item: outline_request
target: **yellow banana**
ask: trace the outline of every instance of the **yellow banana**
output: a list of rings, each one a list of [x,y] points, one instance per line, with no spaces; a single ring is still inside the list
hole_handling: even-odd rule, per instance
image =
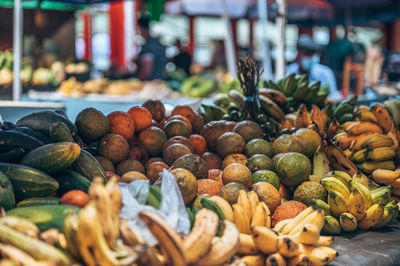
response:
[[[246,213],[249,220],[251,220],[252,216],[252,209],[250,201],[248,195],[247,197],[247,193],[245,190],[241,190],[240,189],[239,194],[237,201],[237,205],[238,203],[243,209]]]
[[[126,220],[122,220],[121,218],[119,227],[120,235],[121,239],[125,245],[133,247],[139,244],[144,244],[146,243],[143,237],[137,232],[131,228],[128,224]],[[65,226],[65,221],[64,224]]]
[[[366,213],[364,217],[359,223],[359,228],[363,230],[367,230],[378,223],[378,222],[382,217],[384,212],[384,208],[383,204],[379,203],[376,203],[366,210]]]
[[[350,195],[348,201],[347,211],[353,215],[356,219],[358,221],[359,221],[364,217],[365,213],[366,210],[364,197],[362,195],[358,190],[356,187],[353,187]]]
[[[338,179],[350,190],[350,182],[352,178],[350,175],[343,171],[338,170],[334,170],[334,171],[328,173],[326,176],[332,176]]]
[[[168,257],[168,261],[173,265],[183,265],[187,264],[187,259],[184,245],[182,240],[179,235],[162,217],[157,214],[153,212],[147,211],[141,211],[139,214],[139,218],[145,223],[150,231],[154,237],[158,240],[159,244],[164,251],[166,256]]]
[[[361,163],[366,161],[367,159],[368,153],[369,153],[368,149],[362,149],[353,153],[353,155],[351,157],[351,161],[355,162],[356,163]]]
[[[2,216],[4,217],[0,217],[0,223],[5,225],[27,236],[37,239],[40,232],[38,228],[34,223],[27,219],[15,216]]]
[[[390,147],[379,147],[381,148],[376,148],[372,150],[369,151],[367,157],[368,160],[377,161],[381,161],[390,160],[394,158],[395,156],[395,150]]]
[[[324,265],[328,264],[334,260],[338,254],[339,253],[335,250],[329,247],[323,246],[309,246],[300,244],[300,250],[302,254],[303,254],[308,257],[312,265]]]
[[[318,132],[322,132],[325,128],[324,119],[322,113],[320,109],[317,105],[312,105],[311,114],[311,121],[315,122],[317,124],[318,128]]]
[[[306,128],[310,125],[312,121],[310,115],[307,110],[307,107],[303,104],[301,104],[296,114],[296,118],[295,127],[298,128]]]
[[[391,147],[393,144],[393,140],[389,137],[387,135],[379,134],[375,134],[367,139],[362,145],[362,148],[366,148],[370,150],[377,148],[384,147]]]
[[[370,109],[368,105],[359,105],[358,107],[357,105],[357,110],[358,112],[365,111],[370,111]]]
[[[293,222],[293,219],[285,219],[280,221],[275,225],[273,229],[277,232],[282,234],[287,233],[285,229],[289,224],[289,223]]]
[[[359,112],[358,115],[359,120],[363,122],[372,122],[376,124],[377,124],[377,119],[374,114],[371,111],[363,110]]]
[[[344,149],[346,150],[343,150],[344,155],[348,158],[351,158],[352,157],[354,153],[353,150],[349,149]]]
[[[205,256],[204,256],[196,263],[199,265],[220,265],[228,261],[236,254],[239,249],[240,245],[240,234],[236,226],[231,222],[224,220],[224,229],[223,233],[221,237],[216,237],[211,247]],[[172,264],[175,265],[184,265],[182,264]]]
[[[257,254],[259,251],[257,248],[252,236],[253,235],[247,234],[242,234],[241,232],[240,237],[240,246],[238,252],[238,254],[243,255]]]
[[[358,163],[358,168],[364,172],[365,173],[372,173],[374,170],[379,169],[393,170],[396,168],[395,163],[391,160],[387,160],[385,161],[367,161],[363,163],[359,164]]]
[[[80,258],[79,249],[79,245],[77,237],[78,224],[79,220],[78,219],[78,215],[74,214],[72,214],[67,216],[64,220],[63,226],[63,230],[65,237],[65,239],[67,244],[67,248],[69,252],[75,259],[79,259]]]
[[[347,122],[346,122],[343,124],[341,126],[343,130],[347,131],[348,128],[356,124],[357,124],[361,123],[357,121],[349,121]]]
[[[342,213],[346,212],[347,208],[347,202],[343,195],[339,192],[332,190],[328,192],[328,198],[327,202],[330,207],[331,212],[333,215],[334,216],[338,218]]]
[[[279,129],[281,130],[286,129],[290,130],[293,126],[290,120],[286,118],[284,120],[279,123]]]
[[[269,208],[265,202],[260,202],[262,207],[264,208],[265,212],[265,222],[264,226],[268,227],[266,228],[271,228],[272,218],[272,216]]]
[[[269,255],[265,262],[265,265],[268,266],[285,266],[287,265],[286,260],[280,253],[275,253],[270,255]]]
[[[400,189],[400,178],[397,179],[390,183],[391,186],[396,189]]]
[[[300,254],[298,255],[293,257],[289,259],[287,265],[290,266],[310,266],[311,264],[310,259],[304,254]]]
[[[300,243],[310,245],[315,245],[318,241],[320,237],[320,229],[313,224],[306,224],[301,231],[295,234],[294,236],[296,240]]]
[[[385,134],[389,132],[392,127],[393,129],[394,125],[393,121],[391,118],[389,113],[382,105],[378,104],[377,104],[372,107],[372,111],[375,116],[377,119],[377,123],[382,129]]]
[[[260,251],[266,254],[271,254],[275,253],[278,249],[278,234],[270,229],[267,228],[263,226],[253,226],[255,227],[251,227],[251,233],[256,246]]]
[[[325,129],[326,126],[327,128],[327,124],[328,118],[327,111],[328,110],[325,109],[321,110],[321,113],[323,125],[324,129]]]
[[[216,213],[204,208],[196,213],[194,225],[189,235],[184,239],[183,244],[186,251],[188,263],[194,263],[207,253],[213,239],[216,234],[219,222],[219,219]]]
[[[354,176],[353,174],[352,181],[353,181],[363,185],[368,188],[369,179],[360,171],[358,171]]]
[[[250,222],[249,218],[243,208],[238,204],[234,204],[233,206],[234,222],[238,229],[240,233],[249,234],[250,232]]]
[[[299,245],[299,243],[294,236],[288,235],[280,235],[278,239],[278,249],[279,253],[286,257],[286,258],[290,258],[300,254]]]
[[[364,133],[370,132],[374,132],[382,134],[383,132],[381,127],[374,123],[368,122],[359,122],[361,123],[351,125],[351,126],[345,131],[352,135],[356,136],[360,135]]]
[[[8,260],[12,261],[12,263],[8,264],[4,263],[4,265],[11,265],[30,266],[36,266],[43,265],[37,261],[25,252],[22,250],[18,248],[11,245],[7,245],[2,243],[0,243],[0,248],[1,262]]]
[[[264,226],[266,225],[267,215],[265,210],[261,203],[262,202],[259,202],[256,207],[256,209],[253,216],[251,220],[251,226]]]
[[[302,230],[303,230],[303,227],[307,224],[314,224],[320,230],[321,230],[324,224],[324,212],[320,209],[317,210],[313,212],[304,219],[299,222],[298,223],[290,232],[289,234],[293,235]]]
[[[399,137],[397,132],[395,128],[392,128],[387,134],[388,137],[392,139],[393,142],[393,146],[392,144],[391,148],[396,149],[398,148],[399,144]]]
[[[325,222],[322,231],[327,234],[334,235],[339,235],[341,232],[341,228],[339,222],[335,217],[329,215],[325,216]]]
[[[352,232],[356,230],[358,225],[358,223],[356,217],[350,213],[343,213],[340,215],[339,222],[343,231],[348,232]]]
[[[344,150],[349,148],[353,140],[355,140],[356,137],[352,135],[345,133],[342,135],[338,136],[338,137],[335,142],[335,143],[340,149]]]
[[[372,132],[373,133],[369,132],[357,136],[353,141],[350,146],[349,149],[354,152],[362,149],[367,147],[364,147],[364,143],[368,141],[368,139],[372,137],[380,134]]]
[[[260,254],[258,255],[251,255],[243,256],[241,259],[242,262],[247,266],[264,266],[265,259],[264,255]]]
[[[213,201],[219,206],[221,210],[224,214],[226,219],[229,221],[233,222],[234,220],[233,215],[233,211],[231,206],[226,200],[221,197],[217,196],[210,196],[212,197],[208,198],[209,200]]]
[[[337,119],[336,121],[335,119],[331,121],[328,127],[327,131],[327,135],[329,139],[333,139],[333,138],[338,130],[340,129],[340,125],[337,121]]]
[[[400,172],[389,170],[382,169],[378,169],[372,172],[372,178],[378,183],[388,185],[395,181],[396,179],[400,178]]]
[[[347,201],[347,199],[350,194],[350,192],[348,188],[343,182],[338,179],[334,177],[326,177],[321,180],[321,183],[325,189],[329,192],[330,191],[336,191],[341,193],[344,197]]]
[[[253,216],[256,208],[256,206],[259,201],[258,195],[257,195],[255,191],[251,190],[253,191],[248,192],[248,198],[249,198],[252,211],[252,215],[251,217]]]
[[[283,234],[287,234],[291,232],[297,224],[304,220],[307,217],[312,213],[315,211],[312,207],[308,207],[301,212],[295,217],[293,219],[289,219],[285,220],[279,222],[275,225],[274,230],[278,232]]]
[[[387,223],[389,223],[390,222],[392,218],[394,213],[394,209],[393,206],[389,205],[390,203],[384,207],[384,211],[382,216],[380,220],[373,226],[370,228],[377,229],[384,227]]]
[[[365,209],[368,209],[374,202],[371,195],[370,191],[367,187],[360,183],[353,180],[351,182],[351,186],[356,188],[359,193],[361,194],[364,199],[365,207]],[[354,213],[351,214],[355,215]]]
[[[317,243],[318,246],[326,246],[328,247],[332,245],[330,244],[332,244],[334,240],[332,236],[320,236],[320,237]]]

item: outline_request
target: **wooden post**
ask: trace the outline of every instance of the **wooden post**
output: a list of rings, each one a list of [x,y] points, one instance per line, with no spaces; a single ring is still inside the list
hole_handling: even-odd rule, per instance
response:
[[[255,20],[251,19],[249,21],[249,56],[252,57],[254,53],[253,48],[254,50],[254,21]]]
[[[114,66],[124,66],[126,62],[125,61],[125,42],[124,33],[125,29],[124,24],[124,1],[118,1],[109,3],[109,12],[110,20],[109,18],[110,28],[110,51],[111,49],[110,58],[111,64]]]
[[[237,32],[237,19],[231,19],[230,22],[231,22],[232,32],[232,37],[234,46],[235,56],[238,54],[238,49],[239,51],[238,47]]]
[[[191,16],[190,18],[189,16],[189,38],[188,51],[191,55],[193,57],[195,45],[195,28],[194,30],[195,17]]]
[[[85,45],[84,53],[83,58],[85,60],[90,60],[92,57],[92,26],[91,15],[89,12],[85,12],[82,14],[83,24],[83,28],[84,26],[83,33],[83,38]]]

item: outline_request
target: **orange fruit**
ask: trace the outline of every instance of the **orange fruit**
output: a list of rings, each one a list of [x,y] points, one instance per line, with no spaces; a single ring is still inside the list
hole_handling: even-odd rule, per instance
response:
[[[182,194],[183,199],[185,204],[189,204],[196,196],[198,191],[198,186],[196,181],[196,177],[189,171],[185,169],[181,168],[177,168],[170,171],[170,172],[175,178],[177,182],[179,188]]]
[[[153,163],[154,162],[164,162],[163,158],[159,157],[153,157],[149,159],[149,161],[148,159],[144,165],[146,169],[150,166],[149,165]]]
[[[175,119],[182,120],[180,121],[184,122],[189,131],[189,134],[193,133],[192,132],[192,125],[190,121],[185,117],[184,117],[181,115],[174,115],[170,117],[165,121],[168,122]],[[165,127],[165,124],[164,125]]]
[[[192,108],[186,105],[178,105],[172,110],[171,115],[171,116],[176,115],[180,115],[186,118],[191,122],[192,122],[195,116],[195,114]]]
[[[89,202],[89,198],[88,194],[80,190],[71,190],[66,193],[61,197],[60,202],[62,204],[73,205],[81,208],[83,207]]]
[[[222,175],[223,171],[219,169],[211,169],[209,170],[208,171],[208,179],[211,179],[216,181],[223,186]]]
[[[139,106],[134,106],[128,110],[128,113],[134,121],[136,127],[136,131],[141,131],[151,126],[152,124],[152,116],[150,112],[146,108]]]
[[[221,169],[221,159],[217,154],[209,152],[206,152],[201,155],[201,158],[206,162],[208,169]]]
[[[221,184],[216,181],[212,179],[199,179],[198,181],[197,179],[198,190],[197,195],[206,194],[214,195],[218,195],[222,187],[222,184]]]
[[[129,139],[134,135],[135,131],[135,123],[129,114],[125,112],[121,111],[115,111],[108,114],[107,117],[109,121],[110,127],[110,132],[113,133],[118,134],[122,136],[126,139],[128,140]]]
[[[149,179],[151,184],[153,184],[159,177],[159,176],[163,169],[169,169],[169,167],[166,163],[162,162],[152,162],[148,167],[146,173],[147,178]]]
[[[194,147],[194,153],[201,156],[203,154],[207,151],[207,144],[206,139],[202,136],[197,134],[193,134],[189,136],[189,139],[192,143]]]
[[[150,100],[146,100],[142,105],[142,107],[144,107],[149,110],[152,116],[155,121],[160,122],[165,116],[165,107],[163,103],[159,100],[157,99],[148,99]]]

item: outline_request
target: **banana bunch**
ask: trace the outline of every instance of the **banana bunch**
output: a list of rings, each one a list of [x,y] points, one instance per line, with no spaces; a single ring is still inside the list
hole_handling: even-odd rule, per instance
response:
[[[320,236],[320,232],[324,224],[324,213],[321,209],[317,210],[312,207],[309,207],[300,213],[294,218],[281,221],[273,229],[260,225],[250,227],[250,234],[240,234],[240,246],[238,254],[242,256],[240,259],[248,265],[324,265],[333,261],[338,254],[336,250],[330,248],[334,238],[327,236]]]
[[[372,172],[372,177],[374,181],[380,184],[383,184],[388,185],[392,187],[392,191],[390,192],[396,196],[400,197],[400,171],[396,171],[381,169],[377,169]]]
[[[348,232],[354,231],[358,228],[365,230],[372,228],[381,228],[398,216],[398,207],[394,201],[389,202],[392,190],[391,186],[380,187],[370,190],[370,181],[365,175],[359,172],[352,177],[345,172],[341,171],[331,171],[326,177],[321,180],[321,183],[328,192],[327,202],[317,199],[313,199],[313,207],[324,209],[325,215],[325,224],[322,230],[328,234],[340,234],[341,231]]]
[[[159,209],[162,197],[160,188],[159,186],[151,185],[149,187],[149,192],[146,199],[146,205],[148,205],[152,206],[157,209]]]
[[[328,116],[329,116],[337,120],[340,124],[344,124],[344,123],[349,121],[353,121],[356,102],[357,102],[357,97],[356,95],[352,95],[343,101],[338,104],[335,108],[327,108],[328,112]]]

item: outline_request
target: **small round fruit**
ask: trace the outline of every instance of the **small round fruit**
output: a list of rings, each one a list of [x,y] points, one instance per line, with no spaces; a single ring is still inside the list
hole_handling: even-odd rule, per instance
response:
[[[147,168],[146,175],[152,185],[157,179],[158,179],[163,169],[169,169],[169,167],[166,163],[162,162],[152,162]]]
[[[301,202],[308,206],[311,206],[313,199],[320,199],[324,201],[326,201],[327,197],[327,192],[323,186],[318,182],[312,181],[306,181],[299,185],[295,190],[293,195],[293,199],[297,201]]]
[[[196,178],[192,173],[185,169],[181,168],[177,168],[170,171],[174,176],[180,189],[185,204],[188,204],[196,197],[198,189],[198,186]]]
[[[102,167],[104,171],[106,171],[115,172],[115,168],[113,164],[110,160],[105,157],[101,156],[95,156],[96,159]]]
[[[191,153],[190,149],[186,146],[182,144],[177,143],[169,146],[163,153],[163,157],[166,162],[168,165],[172,165],[175,160],[182,156],[187,154],[191,154]]]
[[[79,134],[83,139],[84,141],[88,143],[99,140],[103,136],[108,133],[110,128],[109,121],[105,115],[100,111],[94,108],[86,108],[80,112],[76,118],[75,123]]]
[[[209,170],[212,169],[220,169],[221,167],[221,159],[217,154],[209,152],[206,152],[202,154],[201,157],[206,163]]]
[[[256,192],[258,196],[260,201],[264,201],[267,205],[271,212],[272,213],[274,213],[275,209],[281,204],[281,198],[279,193],[277,189],[272,185],[268,183],[264,182],[260,182],[253,184],[251,187],[252,190]]]
[[[195,150],[194,153],[201,156],[201,155],[207,151],[207,143],[204,137],[200,135],[196,134],[193,134],[189,136],[189,140],[191,141],[193,145]]]
[[[135,140],[136,141],[129,141],[129,158],[141,162],[142,164],[146,162],[148,160],[149,156],[147,151],[145,147],[140,142]]]
[[[210,151],[210,148],[213,152],[214,151],[217,143],[217,140],[223,133],[231,131],[233,127],[226,121],[221,120],[219,121],[214,121],[210,122],[203,126],[202,131],[201,129],[201,134],[206,140]]]
[[[279,188],[279,192],[281,196],[281,198],[288,200],[290,196],[289,193],[288,188],[287,190],[286,186],[281,183]]]
[[[237,154],[231,154],[225,157],[222,163],[222,169],[227,168],[225,167],[233,163],[239,163],[245,165],[247,165],[248,159],[245,155],[239,153]]]
[[[195,112],[194,113],[194,117],[192,123],[192,133],[199,134],[200,134],[202,129],[204,125],[204,122],[202,117],[199,113]]]
[[[230,154],[238,153],[242,152],[245,146],[245,142],[242,136],[236,133],[232,132],[226,132],[221,135],[217,140],[217,144],[216,149],[218,154],[223,158]]]
[[[138,139],[140,143],[144,146],[150,155],[154,157],[157,156],[161,155],[162,149],[164,144],[167,140],[167,137],[163,130],[157,127],[149,127],[140,132]]]
[[[306,128],[302,128],[297,130],[294,134],[300,141],[303,147],[303,151],[305,155],[309,158],[313,158],[315,153],[317,149],[321,143],[321,138],[319,134],[313,130]]]
[[[237,133],[242,136],[246,143],[253,139],[256,139],[263,138],[264,134],[263,130],[261,128],[258,124],[252,121],[248,120],[245,120],[238,123],[237,123],[233,130],[236,134]]]
[[[252,171],[265,170],[272,170],[274,169],[272,160],[267,156],[263,154],[256,154],[249,158],[248,162],[247,163],[248,168]]]
[[[146,100],[142,105],[142,107],[146,108],[151,113],[152,117],[155,121],[160,122],[165,116],[165,107],[163,103],[158,99],[148,99],[150,100]]]
[[[134,106],[128,110],[128,114],[130,115],[133,120],[135,124],[136,131],[139,132],[145,129],[150,127],[152,124],[152,118],[153,120],[151,113],[146,108],[139,106]]]
[[[223,186],[222,175],[223,171],[219,169],[210,169],[208,172],[208,179],[212,179],[216,181],[222,185],[220,186]]]
[[[180,136],[189,137],[189,131],[185,123],[180,120],[176,119],[174,119],[167,122],[164,127],[164,130],[169,138],[176,136]]]
[[[153,163],[154,162],[163,162],[165,163],[163,159],[164,158],[158,157],[153,157],[146,161],[145,165],[144,165],[146,169],[150,166],[149,165]]]
[[[144,167],[139,161],[131,159],[127,159],[123,161],[122,161],[117,165],[116,169],[116,173],[121,176],[125,174],[127,172],[133,171],[137,171],[143,173],[144,175],[145,171]]]
[[[110,125],[110,132],[113,133],[118,134],[124,137],[124,138],[128,140],[129,139],[134,135],[135,131],[135,124],[133,120],[129,114],[125,112],[121,111],[115,111],[108,114],[107,117],[109,121]]]
[[[223,170],[222,179],[223,183],[226,184],[231,182],[235,182],[240,183],[247,187],[251,186],[252,178],[252,174],[249,168],[241,164],[237,163],[234,163],[229,165]]]
[[[308,207],[302,203],[297,201],[292,200],[283,203],[279,206],[277,207],[272,216],[272,226],[274,226],[279,222],[283,220],[290,219],[294,218],[295,217],[301,212]]]
[[[129,145],[126,139],[124,138],[120,135],[112,133],[110,133],[106,135],[100,140],[100,142],[98,150],[98,154],[104,157],[105,157],[115,164],[127,158],[129,153]]]
[[[221,189],[218,195],[227,201],[232,205],[236,203],[239,195],[239,191],[242,190],[247,190],[245,186],[243,184],[234,182],[230,182],[230,183],[224,185]]]
[[[216,181],[211,179],[199,179],[198,181],[197,179],[198,187],[198,195],[204,194],[206,193],[212,195],[218,195],[222,187],[222,185]]]
[[[147,180],[147,178],[143,173],[136,171],[130,171],[121,176],[120,181],[120,182],[127,183],[131,183],[133,181],[140,179]]]
[[[181,136],[175,136],[167,140],[163,146],[163,152],[171,145],[177,143],[182,144],[186,146],[190,149],[191,153],[195,153],[193,152],[195,151],[192,143],[188,138]]]
[[[172,166],[172,168],[183,168],[189,171],[198,179],[207,178],[208,176],[208,169],[206,164],[203,159],[199,156],[195,154],[188,154],[182,156],[175,160],[175,161]]]
[[[265,182],[269,183],[279,190],[280,186],[280,181],[278,176],[275,172],[268,170],[259,170],[252,174],[252,182],[253,184],[259,182]]]
[[[73,205],[82,208],[89,202],[89,198],[88,194],[80,190],[73,190],[66,192],[60,199],[60,204]]]
[[[184,122],[184,123],[188,129],[190,135],[192,132],[192,125],[190,121],[186,118],[180,115],[175,115],[170,117],[166,120],[166,123],[172,120],[179,120],[183,122]]]
[[[311,173],[311,163],[309,159],[305,155],[298,153],[294,152],[286,155],[282,157],[278,160],[277,167],[277,173],[280,178],[280,181],[284,184],[290,187],[294,187],[307,180]]]
[[[245,153],[247,157],[250,157],[256,154],[264,154],[268,156],[268,157],[272,157],[273,155],[272,151],[272,147],[271,143],[263,139],[252,139],[246,144],[245,149]]]
[[[193,109],[190,107],[186,105],[178,105],[172,110],[171,115],[171,116],[176,115],[180,115],[187,118],[190,122],[192,122],[194,118],[195,115]]]
[[[274,155],[281,153],[296,152],[302,153],[303,151],[303,147],[300,141],[296,136],[285,134],[284,134],[280,136],[272,143],[272,151]]]

